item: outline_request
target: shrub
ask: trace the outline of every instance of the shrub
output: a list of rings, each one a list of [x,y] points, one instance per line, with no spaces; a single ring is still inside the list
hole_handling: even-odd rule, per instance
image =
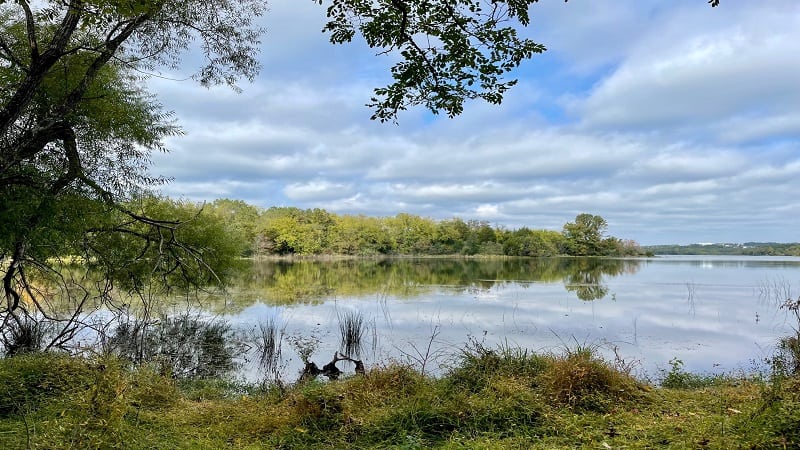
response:
[[[695,389],[730,383],[734,379],[730,376],[718,374],[714,375],[706,375],[687,372],[683,369],[683,361],[676,358],[669,361],[671,367],[668,372],[662,372],[661,386],[670,389]]]
[[[762,394],[761,405],[756,414],[740,426],[752,433],[751,429],[758,431],[762,441],[753,447],[760,448],[800,448],[800,377],[775,377]]]

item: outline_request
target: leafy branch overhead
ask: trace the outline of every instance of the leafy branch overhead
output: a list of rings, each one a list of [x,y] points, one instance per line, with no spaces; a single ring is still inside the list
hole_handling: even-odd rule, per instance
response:
[[[531,20],[527,8],[538,0],[487,1],[483,0],[378,0],[333,0],[327,9],[328,22],[322,31],[329,33],[331,43],[348,43],[359,33],[370,47],[380,49],[379,53],[400,57],[391,69],[392,81],[388,86],[376,88],[374,96],[368,105],[375,110],[372,118],[382,121],[395,120],[399,112],[411,106],[422,105],[434,113],[443,112],[452,117],[462,113],[465,100],[479,98],[494,104],[500,103],[508,89],[517,83],[517,79],[510,79],[506,76],[524,60],[546,50],[543,45],[519,36],[518,27],[528,26]]]

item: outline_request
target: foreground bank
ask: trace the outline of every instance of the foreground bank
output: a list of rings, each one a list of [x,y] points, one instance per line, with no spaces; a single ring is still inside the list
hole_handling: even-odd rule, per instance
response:
[[[740,377],[703,377],[682,372],[678,363],[662,377],[660,388],[632,378],[624,365],[598,359],[589,348],[572,349],[560,354],[537,355],[510,349],[496,350],[475,346],[464,351],[445,375],[437,378],[424,377],[411,367],[393,364],[368,369],[365,375],[354,375],[335,381],[312,380],[290,385],[272,382],[256,386],[243,386],[217,379],[177,381],[154,366],[127,368],[119,360],[108,358],[83,359],[56,355],[24,355],[0,360],[0,448],[519,448],[776,448],[800,447],[800,380],[796,375],[774,374],[769,380]]]

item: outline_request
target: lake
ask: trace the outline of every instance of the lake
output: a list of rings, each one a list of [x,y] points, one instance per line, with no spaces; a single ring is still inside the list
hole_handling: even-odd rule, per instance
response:
[[[790,332],[793,324],[779,303],[800,293],[800,257],[764,257],[669,256],[644,259],[577,258],[509,259],[411,259],[308,261],[255,261],[231,289],[226,306],[211,307],[224,319],[240,330],[257,330],[260,324],[272,322],[282,331],[280,371],[291,376],[302,367],[298,351],[312,352],[311,359],[320,365],[330,361],[340,344],[340,318],[355,314],[365,322],[360,356],[368,366],[395,359],[424,367],[435,374],[469,341],[492,347],[499,345],[551,352],[578,345],[596,346],[609,360],[617,356],[637,364],[639,375],[655,377],[677,357],[689,371],[708,373],[751,371],[772,353],[777,340]],[[251,355],[246,378],[259,377]]]

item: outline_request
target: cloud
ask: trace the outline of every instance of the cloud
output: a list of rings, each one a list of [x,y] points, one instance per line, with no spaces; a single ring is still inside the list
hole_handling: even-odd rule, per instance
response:
[[[351,197],[354,195],[352,184],[334,183],[324,180],[316,180],[314,181],[288,184],[284,189],[285,194],[290,200],[297,201],[311,200],[314,201],[322,201],[339,199]]]
[[[532,7],[532,28],[525,32],[550,48],[517,71],[520,81],[501,106],[468,101],[465,113],[452,121],[416,108],[401,114],[399,125],[371,123],[366,103],[375,87],[386,81],[391,58],[379,57],[361,42],[348,46],[331,46],[320,32],[325,10],[312,2],[276,0],[265,18],[264,71],[252,84],[242,84],[243,93],[154,78],[147,85],[169,109],[173,109],[187,135],[168,140],[169,154],[154,156],[153,173],[176,178],[163,192],[200,201],[223,197],[238,198],[263,207],[278,205],[325,208],[333,212],[385,216],[405,212],[436,218],[480,219],[508,227],[526,226],[556,229],[586,211],[607,218],[611,234],[648,243],[757,240],[800,241],[794,221],[800,208],[795,185],[800,176],[800,117],[795,109],[800,100],[800,58],[800,4],[787,0],[729,1],[714,10],[702,2],[599,0],[595,2],[543,2]]]
[[[748,117],[763,121],[774,115],[781,116],[793,111],[800,97],[794,74],[800,72],[800,60],[786,56],[800,52],[800,44],[796,30],[800,28],[799,6],[786,3],[782,8],[756,7],[745,10],[741,7],[725,15],[730,22],[713,21],[706,27],[687,30],[686,24],[693,25],[696,19],[684,11],[665,17],[664,22],[642,38],[639,44],[610,75],[599,81],[587,98],[575,102],[572,106],[587,126],[620,129],[686,127],[696,130],[719,121]]]

